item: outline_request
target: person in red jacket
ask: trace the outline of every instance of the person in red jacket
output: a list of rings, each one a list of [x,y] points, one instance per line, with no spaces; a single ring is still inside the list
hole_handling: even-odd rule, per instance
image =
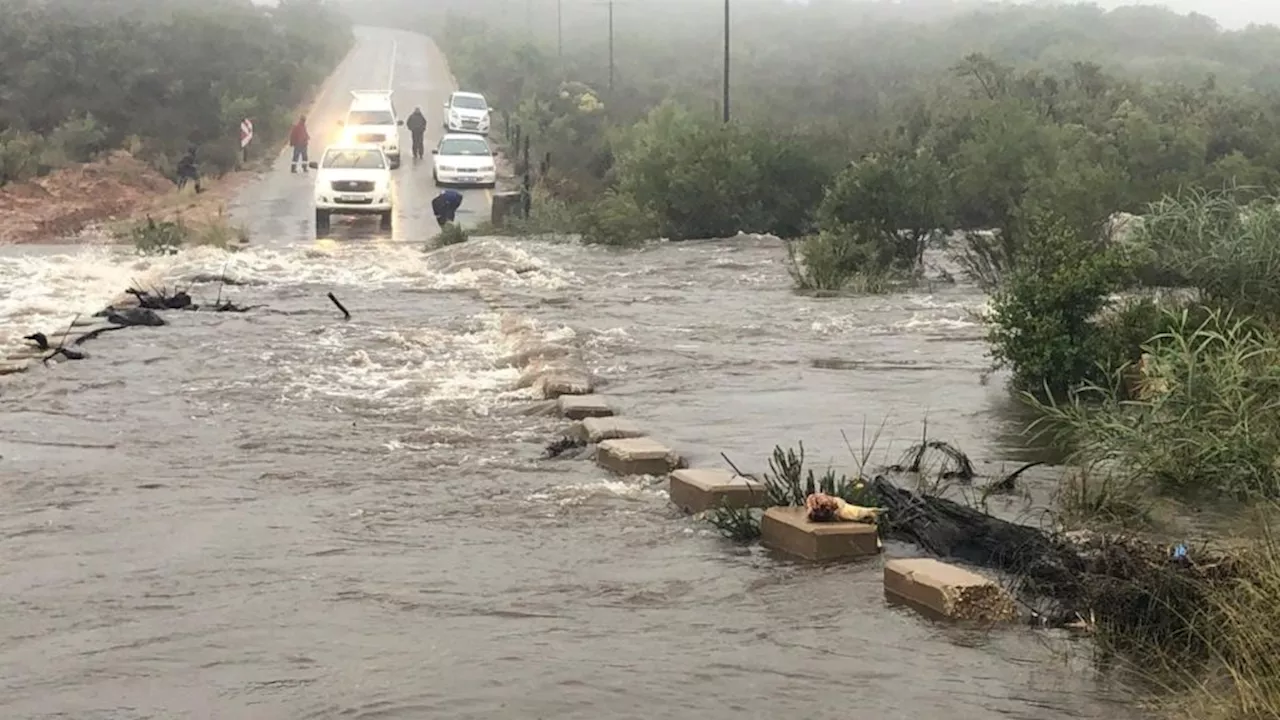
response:
[[[296,173],[300,165],[304,173],[308,172],[308,152],[309,134],[306,127],[306,116],[301,116],[290,132],[290,143],[292,150],[291,173]]]

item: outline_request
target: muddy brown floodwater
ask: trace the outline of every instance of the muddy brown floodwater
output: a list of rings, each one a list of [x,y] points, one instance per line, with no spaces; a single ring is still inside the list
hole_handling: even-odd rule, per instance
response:
[[[889,418],[873,461],[893,462],[928,418],[932,436],[955,441],[992,473],[1021,454],[1010,438],[1019,423],[998,377],[984,385],[985,347],[971,313],[984,298],[963,285],[883,297],[813,300],[792,295],[779,244],[761,240],[688,243],[623,253],[548,242],[484,239],[426,254],[410,217],[393,238],[316,242],[305,219],[281,219],[280,210],[305,206],[309,188],[278,169],[238,210],[254,229],[255,247],[233,255],[206,248],[146,261],[109,249],[3,249],[0,264],[0,338],[9,344],[34,324],[97,308],[136,275],[185,282],[224,272],[241,284],[224,289],[234,301],[267,305],[247,315],[174,313],[170,327],[117,332],[90,345],[90,359],[26,374],[0,388],[0,717],[97,719],[530,718],[911,718],[1129,718],[1123,694],[1090,673],[1085,645],[1017,628],[979,634],[929,622],[884,603],[879,562],[812,569],[731,545],[669,506],[660,483],[610,477],[586,461],[539,459],[560,423],[520,412],[533,398],[507,363],[510,319],[531,319],[547,341],[580,348],[620,410],[700,463],[716,463],[722,450],[743,467],[761,468],[773,444],[803,441],[816,462],[850,463],[840,430],[854,441]],[[381,31],[363,31],[357,53],[385,45]],[[409,184],[400,202],[424,204],[430,188]],[[332,290],[353,313],[345,323],[324,295]],[[192,292],[211,299],[219,288],[205,279]]]
[[[0,640],[0,716],[15,718],[432,718],[847,717],[851,711],[895,719],[942,711],[955,718],[1120,718],[1128,713],[1083,669],[1060,662],[1065,640],[1016,629],[983,635],[936,626],[883,603],[878,562],[814,570],[734,547],[670,508],[659,485],[608,477],[586,461],[538,459],[557,422],[518,413],[532,399],[504,360],[503,316],[534,318],[548,341],[581,347],[622,411],[703,463],[725,450],[741,464],[760,467],[773,443],[805,440],[816,460],[846,463],[840,428],[857,442],[862,426],[892,416],[877,460],[891,460],[914,437],[926,410],[933,430],[984,460],[1001,460],[1007,398],[996,383],[982,385],[983,347],[968,313],[982,298],[962,288],[885,298],[812,300],[791,295],[779,246],[763,241],[695,243],[622,253],[527,241],[482,240],[429,254],[406,244],[284,245],[234,254],[196,250],[152,267],[174,281],[225,271],[239,282],[232,299],[268,305],[250,315],[177,314],[171,327],[131,330],[94,343],[91,359],[28,375],[5,387],[0,402],[3,487]],[[345,324],[323,296],[333,290],[354,313]]]

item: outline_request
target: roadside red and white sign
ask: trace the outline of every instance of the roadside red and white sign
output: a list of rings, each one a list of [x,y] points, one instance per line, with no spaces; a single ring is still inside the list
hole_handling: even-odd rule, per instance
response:
[[[246,148],[253,138],[253,125],[250,119],[244,119],[240,125],[240,144],[242,148]]]

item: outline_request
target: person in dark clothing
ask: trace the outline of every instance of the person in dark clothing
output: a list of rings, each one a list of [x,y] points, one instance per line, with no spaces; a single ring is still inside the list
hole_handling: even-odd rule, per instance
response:
[[[412,154],[415,159],[422,159],[425,153],[424,144],[424,135],[427,125],[426,119],[419,106],[415,108],[407,119],[406,126],[410,132],[412,137]]]
[[[308,154],[309,134],[307,129],[305,116],[301,116],[295,125],[291,128],[289,141],[292,149],[291,173],[296,173],[300,165],[304,173],[308,172]]]
[[[198,195],[202,190],[196,162],[196,147],[193,145],[188,148],[186,153],[179,161],[176,167],[177,181],[178,190],[181,191],[190,181],[193,185],[195,191]]]
[[[455,220],[456,213],[463,200],[462,194],[454,190],[445,190],[433,199],[431,205],[439,226],[443,228],[446,224]]]

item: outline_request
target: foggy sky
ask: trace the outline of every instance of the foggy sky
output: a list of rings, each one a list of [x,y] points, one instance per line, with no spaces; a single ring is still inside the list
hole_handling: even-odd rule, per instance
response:
[[[1280,25],[1280,0],[1150,0],[1146,2],[1134,2],[1134,0],[1092,0],[1099,6],[1110,9],[1120,6],[1138,4],[1164,6],[1176,12],[1183,13],[1196,12],[1214,18],[1224,29],[1240,29],[1251,23]]]

